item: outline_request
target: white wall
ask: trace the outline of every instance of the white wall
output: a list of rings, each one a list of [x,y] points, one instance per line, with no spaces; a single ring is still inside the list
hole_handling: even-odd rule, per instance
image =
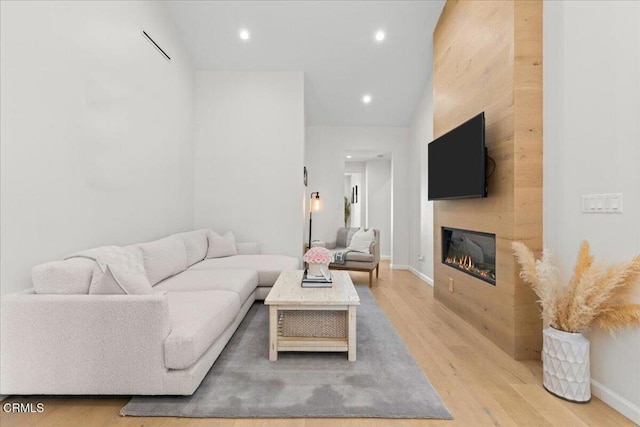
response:
[[[303,73],[299,72],[197,71],[196,76],[196,125],[195,138],[194,227],[209,227],[220,232],[233,231],[239,241],[258,241],[264,253],[284,254],[298,257],[302,256],[303,234],[303,208],[300,197],[303,193],[304,119]],[[340,174],[341,195],[344,174]]]
[[[554,250],[565,277],[569,277],[581,239],[589,240],[597,259],[620,260],[629,259],[640,252],[640,82],[640,2],[553,2],[549,1],[544,4],[544,244]],[[591,344],[591,371],[594,382],[593,393],[640,424],[640,328],[636,327],[612,337],[597,329],[589,333]],[[580,195],[607,192],[624,192],[624,214],[581,214],[580,209]]]
[[[335,240],[336,229],[343,225],[342,213],[343,193],[343,178],[345,171],[345,151],[350,150],[375,150],[392,153],[393,207],[393,235],[389,236],[392,243],[392,265],[397,268],[406,268],[408,263],[408,176],[407,160],[408,152],[408,128],[395,127],[307,127],[306,152],[306,164],[309,171],[309,185],[306,192],[319,191],[324,201],[324,210],[313,217],[313,232],[314,238],[328,241]]]
[[[409,265],[412,271],[432,285],[433,285],[433,243],[433,202],[427,201],[427,167],[428,143],[433,140],[433,94],[432,79],[429,78],[409,127],[409,210],[410,214],[409,221],[410,225],[409,240]]]
[[[1,199],[1,292],[6,293],[31,287],[30,270],[36,264],[60,258],[79,249],[108,244],[125,244],[152,239],[192,227],[192,164],[193,74],[190,62],[163,4],[152,2],[4,2],[0,4],[0,75]],[[141,34],[143,28],[173,57],[168,63]]]
[[[390,258],[391,254],[391,234],[392,190],[391,167],[391,160],[368,160],[366,164],[367,212],[367,227],[380,230],[380,256],[386,258]]]

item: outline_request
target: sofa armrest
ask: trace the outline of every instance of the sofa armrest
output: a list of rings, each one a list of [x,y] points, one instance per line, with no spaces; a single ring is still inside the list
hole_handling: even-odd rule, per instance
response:
[[[329,249],[335,249],[337,245],[337,244],[335,240],[331,241],[326,243],[326,248]]]
[[[259,243],[255,242],[239,242],[235,244],[239,255],[256,255],[260,254],[260,252]]]
[[[375,264],[378,264],[380,260],[380,245],[379,238],[380,240],[379,230],[374,230],[374,235],[375,237],[373,241],[370,246],[370,253],[374,255],[374,260]]]
[[[138,382],[150,384],[150,389],[162,390],[162,373],[164,369],[164,341],[170,331],[169,309],[166,296],[158,294],[146,295],[49,295],[29,293],[3,295],[0,305],[0,394],[118,394],[125,390],[135,390]]]

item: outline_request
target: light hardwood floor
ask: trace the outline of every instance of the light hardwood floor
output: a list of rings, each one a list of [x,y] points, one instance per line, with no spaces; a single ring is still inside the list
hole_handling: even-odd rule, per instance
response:
[[[14,414],[0,413],[1,427],[20,426],[206,426],[237,427],[261,426],[266,427],[370,427],[463,426],[633,426],[631,422],[596,398],[586,405],[566,402],[547,393],[541,386],[541,363],[537,361],[518,362],[508,356],[486,338],[434,299],[432,288],[407,271],[390,270],[387,262],[380,267],[380,278],[374,282],[372,290],[382,308],[397,329],[403,340],[454,416],[455,420],[315,419],[204,419],[119,417],[119,409],[127,403],[127,397],[46,397],[10,398],[2,402],[43,402],[46,410],[41,414]],[[368,273],[351,273],[354,283],[368,283]]]

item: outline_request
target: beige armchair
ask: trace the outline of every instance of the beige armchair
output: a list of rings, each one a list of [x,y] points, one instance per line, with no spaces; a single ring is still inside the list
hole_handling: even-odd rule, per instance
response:
[[[376,279],[379,275],[380,250],[379,237],[379,230],[374,230],[374,240],[371,244],[370,249],[370,254],[358,252],[347,252],[344,264],[332,263],[329,266],[330,269],[339,270],[364,271],[369,272],[369,286],[372,287],[373,271],[376,270]],[[350,244],[352,236],[360,228],[345,228],[343,227],[338,229],[335,241],[327,243],[327,248],[333,252],[346,250]]]

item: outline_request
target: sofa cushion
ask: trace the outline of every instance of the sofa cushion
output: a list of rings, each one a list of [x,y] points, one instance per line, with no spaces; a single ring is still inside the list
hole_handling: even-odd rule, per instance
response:
[[[93,281],[89,289],[89,294],[104,294],[127,295],[141,295],[154,293],[153,289],[144,272],[131,271],[115,266],[107,265],[104,272],[99,279]]]
[[[250,296],[258,285],[258,274],[252,270],[233,269],[231,270],[187,270],[175,276],[166,279],[155,286],[154,290],[164,290],[172,292],[177,291],[195,291],[218,290],[232,291],[239,295],[242,303]]]
[[[184,241],[186,257],[186,265],[188,267],[204,259],[207,253],[208,247],[208,234],[210,230],[204,229],[197,230],[178,234]]]
[[[73,258],[65,260],[49,262],[33,267],[31,274],[35,292],[39,294],[88,294],[92,278],[94,267],[96,263],[92,260],[84,258]]]
[[[186,251],[184,241],[179,235],[173,235],[162,239],[137,245],[142,250],[144,266],[147,276],[152,285],[154,285],[166,278],[174,275],[186,269]]]
[[[210,230],[208,234],[208,249],[206,258],[215,258],[232,256],[238,254],[237,248],[235,242],[235,237],[233,232],[229,231],[222,236]]]
[[[293,257],[281,255],[237,255],[229,257],[210,259],[206,259],[190,267],[188,271],[195,270],[220,269],[247,269],[257,271],[258,275],[258,286],[273,286],[273,285],[282,271],[291,270],[296,270],[300,268],[300,263],[299,259]]]
[[[374,255],[369,253],[355,252],[351,251],[346,254],[346,261],[369,262],[374,262]],[[333,253],[339,251],[343,251],[348,249],[341,247],[336,247],[335,249],[329,250]]]
[[[236,242],[236,248],[239,255],[255,255],[260,254],[260,248],[259,243],[255,242]]]
[[[371,270],[375,268],[377,264],[373,261],[369,262],[355,261],[347,261],[343,264],[335,264],[335,265],[347,270],[351,269],[356,270]]]
[[[234,292],[217,290],[213,291],[181,292],[171,292],[167,293],[171,331],[164,342],[165,367],[169,369],[185,369],[193,365],[207,350],[233,321],[240,311],[241,306],[240,297]]]

